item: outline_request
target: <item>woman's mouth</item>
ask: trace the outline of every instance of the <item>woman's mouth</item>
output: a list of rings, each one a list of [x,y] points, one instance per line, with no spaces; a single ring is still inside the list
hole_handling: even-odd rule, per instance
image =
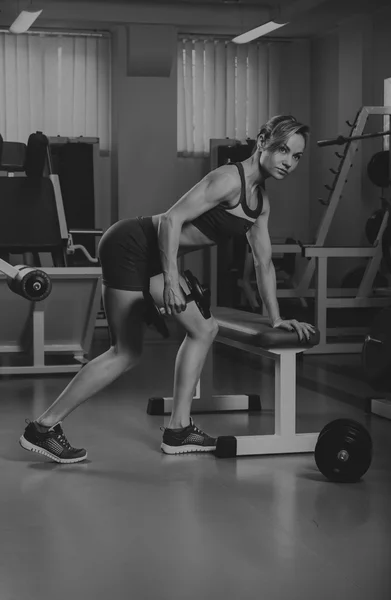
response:
[[[277,168],[278,171],[284,175],[287,175],[287,171],[281,168]]]

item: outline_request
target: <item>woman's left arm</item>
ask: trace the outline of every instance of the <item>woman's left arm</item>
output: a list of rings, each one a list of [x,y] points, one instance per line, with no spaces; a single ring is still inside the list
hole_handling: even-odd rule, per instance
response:
[[[315,333],[314,327],[310,324],[299,322],[295,319],[289,320],[283,320],[280,316],[277,298],[277,290],[275,270],[272,260],[272,248],[268,229],[269,207],[268,205],[247,233],[247,237],[253,253],[257,284],[260,296],[265,304],[270,319],[273,327],[277,327],[291,331],[296,330],[301,341],[305,337],[309,340],[311,334]]]
[[[256,220],[247,234],[247,238],[253,254],[255,271],[258,290],[267,310],[271,322],[273,326],[281,320],[276,290],[277,290],[275,269],[272,259],[272,248],[268,228],[268,222],[270,209],[267,203],[261,215]]]

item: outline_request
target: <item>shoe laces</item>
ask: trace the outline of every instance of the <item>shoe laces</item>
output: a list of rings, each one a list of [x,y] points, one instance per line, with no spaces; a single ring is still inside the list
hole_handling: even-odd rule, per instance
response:
[[[200,435],[204,435],[204,432],[193,424],[193,430],[197,433],[202,434]]]
[[[57,435],[57,437],[58,441],[64,445],[68,450],[73,448],[72,447],[71,444],[70,444],[65,435],[63,432],[62,432]]]
[[[205,434],[201,429],[196,426],[195,425],[191,417],[190,419],[190,424],[195,432],[201,434],[201,435],[205,435]]]
[[[190,418],[190,422],[189,426],[191,426],[195,432],[200,434],[201,435],[205,435],[205,434],[202,430],[195,426],[192,418]],[[163,427],[161,426],[159,429],[164,432],[169,428]]]

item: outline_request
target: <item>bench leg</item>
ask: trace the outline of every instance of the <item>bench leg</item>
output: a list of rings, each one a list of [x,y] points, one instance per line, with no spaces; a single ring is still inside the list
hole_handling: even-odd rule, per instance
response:
[[[240,411],[261,411],[261,405],[260,396],[256,395],[213,395],[213,352],[211,348],[202,372],[200,380],[197,385],[194,395],[191,414],[198,414]],[[165,415],[171,413],[173,404],[173,397],[154,397],[149,399],[148,403],[147,412],[150,415]]]
[[[278,454],[314,452],[319,433],[296,434],[296,354],[292,352],[282,352],[275,360],[275,435],[243,436],[238,437],[232,436],[224,436],[218,438],[216,454],[219,458],[228,458],[243,455],[255,455]]]

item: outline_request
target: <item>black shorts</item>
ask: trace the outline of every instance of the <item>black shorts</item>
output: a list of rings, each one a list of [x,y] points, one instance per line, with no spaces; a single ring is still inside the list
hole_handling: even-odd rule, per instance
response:
[[[149,290],[149,278],[162,272],[159,249],[156,230],[153,225],[151,217],[138,217],[130,219],[121,220],[111,226],[103,235],[99,243],[98,252],[102,270],[103,284],[108,287],[122,290],[139,291]]]

